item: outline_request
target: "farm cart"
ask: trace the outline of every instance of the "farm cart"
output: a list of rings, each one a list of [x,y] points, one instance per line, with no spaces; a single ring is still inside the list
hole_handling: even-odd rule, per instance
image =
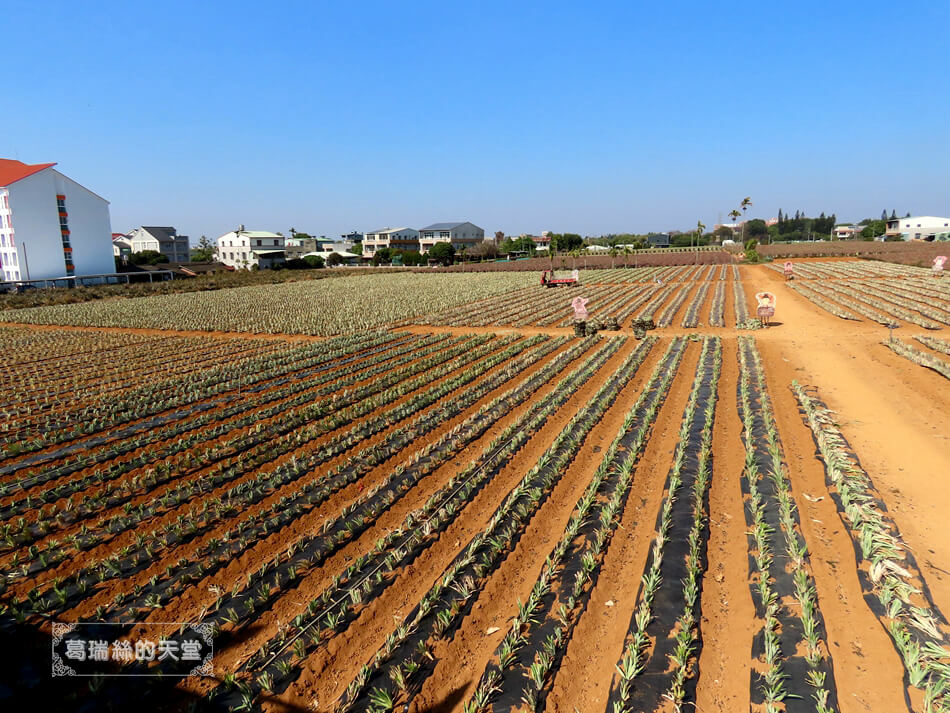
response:
[[[557,277],[553,270],[546,270],[542,272],[541,279],[541,285],[547,287],[570,286],[579,285],[579,277],[578,270],[574,269],[568,277]]]

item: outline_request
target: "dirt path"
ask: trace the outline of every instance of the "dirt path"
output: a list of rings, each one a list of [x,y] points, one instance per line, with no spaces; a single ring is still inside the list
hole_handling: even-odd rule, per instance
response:
[[[946,486],[946,476],[950,471],[950,433],[947,422],[950,411],[950,390],[946,379],[897,355],[879,343],[888,337],[888,329],[870,322],[850,323],[833,317],[785,286],[782,276],[767,267],[743,267],[743,278],[754,291],[769,289],[778,295],[777,320],[782,325],[754,332],[767,369],[777,369],[783,377],[772,381],[786,389],[791,378],[817,387],[830,408],[838,413],[840,429],[859,455],[863,465],[879,489],[904,538],[918,560],[940,610],[950,612],[950,538],[946,537],[946,513],[950,511],[950,490]],[[905,326],[899,330],[901,338],[926,331]],[[949,337],[937,331],[936,337]]]

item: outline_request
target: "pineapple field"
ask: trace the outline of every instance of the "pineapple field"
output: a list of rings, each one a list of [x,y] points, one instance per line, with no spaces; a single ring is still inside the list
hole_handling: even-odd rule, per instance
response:
[[[0,313],[0,570],[0,626],[3,656],[0,700],[9,711],[29,705],[52,711],[344,711],[627,713],[689,710],[777,712],[942,711],[950,705],[950,544],[945,525],[950,499],[950,284],[919,267],[845,259],[801,259],[787,281],[781,265],[697,264],[580,271],[579,286],[547,289],[530,273],[401,273],[13,310]],[[587,334],[576,335],[571,300],[587,298]],[[771,326],[760,328],[757,294],[774,295]],[[209,653],[201,666],[184,631],[203,632]]]

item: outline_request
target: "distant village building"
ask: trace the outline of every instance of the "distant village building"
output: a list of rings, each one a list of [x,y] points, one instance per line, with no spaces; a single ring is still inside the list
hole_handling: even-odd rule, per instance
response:
[[[663,248],[670,247],[671,243],[671,233],[653,233],[647,235],[647,240],[650,247],[657,248]]]
[[[885,236],[893,238],[900,237],[905,240],[945,241],[950,239],[950,218],[931,216],[918,216],[916,217],[895,218],[887,221]]]
[[[436,223],[423,228],[419,232],[420,251],[426,252],[439,242],[449,242],[457,251],[463,248],[470,249],[483,242],[485,234],[483,229],[469,222],[447,222],[443,223]]]
[[[842,224],[835,226],[832,232],[832,238],[838,240],[853,240],[860,237],[860,233],[863,229],[863,226],[857,226],[850,224]]]
[[[16,160],[0,159],[0,279],[8,281],[46,279],[73,276],[115,273],[114,250],[108,201],[54,169],[55,163],[28,165]]]
[[[373,258],[378,250],[386,248],[394,250],[420,250],[419,231],[407,227],[393,228],[386,227],[366,233],[362,242],[362,257],[368,259]]]
[[[127,235],[120,233],[112,233],[113,255],[117,258],[121,257],[126,258],[132,253],[132,244]]]
[[[535,245],[536,249],[541,250],[549,250],[551,246],[551,235],[549,231],[546,231],[539,236],[525,236],[530,238]]]
[[[142,226],[131,231],[127,236],[131,243],[131,252],[155,251],[161,253],[169,263],[182,263],[190,261],[190,248],[188,235],[177,235],[177,231],[174,227],[162,226]]]
[[[254,266],[263,269],[268,269],[285,261],[285,244],[284,237],[278,234],[266,231],[246,231],[242,225],[238,230],[232,231],[221,236],[216,241],[216,256],[217,260],[232,268],[241,269],[249,269]]]
[[[342,256],[351,255],[349,251],[354,245],[345,241],[332,241],[322,237],[320,238],[290,238],[285,241],[285,260],[300,259],[309,255],[318,255],[325,258],[334,252]],[[353,257],[358,258],[358,255],[353,254]]]

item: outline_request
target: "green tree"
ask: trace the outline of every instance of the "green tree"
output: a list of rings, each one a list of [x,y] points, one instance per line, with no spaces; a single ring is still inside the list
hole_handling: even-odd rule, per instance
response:
[[[716,228],[713,234],[720,243],[724,240],[733,239],[734,235],[733,230],[726,226],[721,225],[717,228]]]
[[[511,249],[519,251],[526,251],[532,254],[536,251],[536,246],[534,242],[530,237],[524,236],[510,241]]]
[[[861,238],[867,240],[872,240],[875,238],[885,234],[886,228],[886,224],[885,220],[871,220],[867,224],[860,233]]]
[[[141,252],[132,253],[129,257],[129,262],[135,265],[141,265],[145,264],[154,265],[167,262],[167,258],[158,251],[150,250],[139,251]]]
[[[380,248],[375,252],[371,262],[372,266],[377,266],[391,262],[392,252],[390,248]]]
[[[427,253],[427,259],[436,260],[445,265],[451,265],[454,259],[455,254],[455,250],[451,243],[445,242],[437,242]]]
[[[744,244],[746,261],[752,263],[756,263],[760,261],[760,256],[756,250],[757,242],[755,238],[749,238]]]
[[[556,234],[551,235],[551,249],[560,252],[569,252],[581,249],[584,244],[583,238],[578,234],[568,233]]]
[[[768,229],[764,220],[760,219],[753,219],[748,221],[747,221],[744,227],[747,239],[753,239],[757,240],[763,237],[768,237]]]
[[[335,267],[346,263],[346,260],[342,256],[335,252],[333,252],[327,257],[326,263],[328,267]]]
[[[363,248],[361,243],[356,243],[348,250],[353,254],[358,255],[362,255]]]
[[[193,262],[209,262],[213,260],[216,248],[214,244],[203,234],[195,247],[191,248],[190,257]]]
[[[425,259],[419,251],[413,250],[405,250],[398,253],[404,266],[417,266],[425,264]]]

